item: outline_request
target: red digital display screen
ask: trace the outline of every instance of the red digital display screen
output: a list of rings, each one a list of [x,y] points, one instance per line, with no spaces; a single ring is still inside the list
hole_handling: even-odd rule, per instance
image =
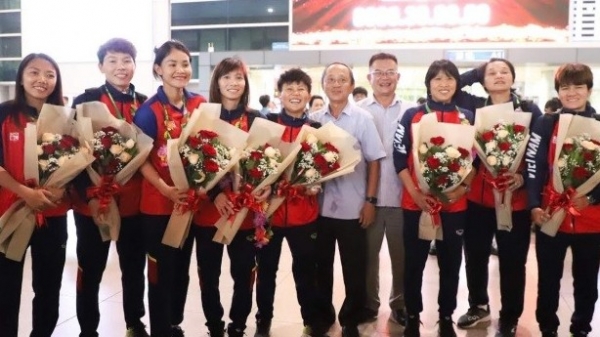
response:
[[[563,43],[568,41],[568,26],[569,0],[294,0],[290,41],[291,48],[341,46],[364,47],[395,44],[434,43],[534,43],[538,42]]]

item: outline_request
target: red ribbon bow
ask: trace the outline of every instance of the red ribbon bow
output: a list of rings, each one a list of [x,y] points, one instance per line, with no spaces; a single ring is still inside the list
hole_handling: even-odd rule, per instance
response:
[[[235,193],[229,191],[225,192],[228,198],[233,204],[233,208],[235,213],[239,212],[241,209],[246,208],[256,212],[262,212],[262,202],[258,202],[252,193],[253,188],[250,184],[246,184],[241,187],[239,192]],[[235,215],[231,216],[234,217]]]
[[[431,208],[428,212],[432,218],[433,220],[434,227],[439,227],[441,224],[441,219],[440,212],[442,209],[442,204],[439,200],[435,199],[435,201],[432,201],[428,199],[426,201]]]
[[[121,186],[114,181],[114,176],[103,176],[99,186],[93,186],[88,188],[86,192],[86,196],[91,199],[94,198],[98,199],[99,203],[99,207],[98,212],[101,214],[108,212],[111,200],[112,197],[120,193]]]
[[[288,180],[282,180],[278,185],[276,193],[275,192],[276,196],[288,198],[290,200],[295,200],[301,198],[305,195],[306,188],[301,185],[292,185]]]
[[[187,197],[183,203],[178,203],[175,205],[175,209],[182,214],[189,212],[196,212],[199,208],[201,201],[207,199],[206,193],[201,193],[194,189],[189,189],[187,193]]]
[[[33,209],[36,221],[36,224],[38,228],[42,227],[46,224],[46,220],[44,215],[42,211],[40,211]],[[40,189],[40,188],[35,180],[36,179],[30,179],[25,182],[25,185],[31,188],[36,189]]]
[[[549,206],[548,204],[549,211],[552,215],[559,210],[563,209],[567,211],[567,216],[579,216],[580,212],[576,210],[573,202],[576,192],[576,190],[570,187],[565,191],[563,193],[559,193],[552,188],[549,189]]]

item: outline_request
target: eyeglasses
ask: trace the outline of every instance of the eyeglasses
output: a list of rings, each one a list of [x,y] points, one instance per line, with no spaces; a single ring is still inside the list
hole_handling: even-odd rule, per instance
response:
[[[348,83],[349,83],[349,79],[344,77],[340,78],[327,78],[325,79],[325,83],[329,85],[337,84],[344,85]]]
[[[376,78],[380,78],[384,76],[388,77],[389,78],[396,76],[398,73],[398,72],[394,70],[390,70],[384,71],[377,70],[370,73],[370,74]]]

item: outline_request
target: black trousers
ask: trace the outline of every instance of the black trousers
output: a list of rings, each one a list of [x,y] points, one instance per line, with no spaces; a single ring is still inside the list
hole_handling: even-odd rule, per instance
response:
[[[30,240],[33,290],[35,294],[32,305],[32,331],[29,337],[51,337],[57,323],[59,315],[59,301],[62,278],[66,255],[67,231],[67,224],[66,215],[57,217],[47,217],[44,226],[35,229]],[[21,298],[23,275],[24,257],[22,262],[17,262],[6,258],[4,254],[0,254],[0,337],[18,337],[19,314]]]
[[[317,227],[315,222],[306,225],[289,227],[272,227],[273,236],[268,244],[257,251],[258,270],[257,275],[256,300],[258,308],[256,319],[269,321],[273,318],[276,277],[280,258],[283,239],[286,238],[292,255],[292,273],[295,281],[297,298],[299,303],[304,324],[311,326],[317,323],[315,310],[317,294],[316,281],[316,237]]]
[[[436,240],[437,258],[439,269],[439,286],[438,301],[440,317],[451,316],[458,305],[456,300],[459,281],[459,273],[462,260],[462,252],[464,225],[466,218],[466,211],[453,213],[445,212],[440,213],[442,222],[443,240]],[[419,314],[423,310],[422,295],[423,272],[427,261],[430,241],[420,239],[418,235],[419,219],[422,211],[403,210],[404,219],[405,272],[405,299],[407,313],[411,315]]]
[[[219,283],[224,246],[225,245],[211,241],[217,230],[214,226],[209,227],[193,226],[191,231],[196,239],[196,253],[203,311],[207,320],[206,325],[210,327],[220,327],[224,325],[223,319],[224,313],[220,298]],[[227,245],[227,250],[230,260],[230,271],[234,284],[233,294],[229,316],[231,320],[229,327],[235,329],[245,330],[247,320],[252,308],[252,294],[254,285],[256,264],[255,257],[256,249],[253,242],[247,238],[254,234],[254,229],[249,230],[239,230],[231,244]]]
[[[170,247],[161,243],[170,215],[148,215],[142,214],[142,219],[148,256],[148,295],[151,337],[170,337],[172,326],[180,324],[183,320],[185,306],[189,283],[189,270],[194,238],[190,234],[187,238],[182,249]]]
[[[332,303],[335,248],[337,242],[339,249],[345,288],[345,298],[339,313],[338,318],[341,325],[356,325],[360,322],[366,298],[366,232],[359,224],[358,219],[346,220],[322,217],[317,220],[317,265],[318,305],[320,310],[319,314],[325,325],[335,322],[335,310]]]
[[[536,251],[538,266],[538,291],[536,313],[536,317],[541,331],[556,331],[560,323],[556,313],[559,305],[560,282],[563,275],[564,261],[567,249],[571,247],[572,259],[573,292],[575,307],[571,319],[570,332],[577,332],[584,331],[589,333],[592,329],[590,323],[593,317],[595,305],[598,298],[598,275],[600,264],[600,233],[580,234],[570,234],[559,232],[554,238],[543,233],[537,227],[536,236]]]
[[[98,229],[92,218],[78,213],[74,213],[75,222],[77,231],[77,250],[78,266],[76,303],[77,309],[77,316],[81,331],[80,337],[98,336],[97,330],[100,319],[99,302],[98,297],[100,285],[107,261],[111,241],[103,242]],[[127,328],[142,325],[141,319],[145,313],[144,302],[146,253],[140,216],[122,217],[119,238],[116,244],[122,276],[121,280],[123,291],[123,309]]]
[[[531,227],[530,212],[526,210],[512,212],[513,227],[511,231],[497,230],[495,209],[486,207],[470,202],[467,211],[467,221],[465,226],[464,239],[465,264],[470,307],[489,304],[488,289],[488,268],[491,246],[495,234],[497,243],[500,277],[500,285],[501,303],[500,318],[503,323],[516,324],[523,311],[524,301],[527,257],[531,238]]]

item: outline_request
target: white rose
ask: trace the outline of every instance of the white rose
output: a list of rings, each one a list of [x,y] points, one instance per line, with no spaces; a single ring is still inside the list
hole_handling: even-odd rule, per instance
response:
[[[421,144],[418,149],[420,154],[424,154],[427,153],[428,149],[428,148],[425,144]]]
[[[45,142],[53,142],[55,139],[55,135],[51,133],[43,133],[42,137],[42,141]]]
[[[195,153],[191,153],[188,157],[188,160],[191,165],[195,165],[197,164],[199,159],[199,155]]]
[[[493,166],[497,165],[498,161],[496,157],[494,156],[489,156],[486,158],[486,162],[491,166]]]
[[[457,149],[452,147],[449,147],[445,149],[446,154],[451,158],[457,159],[455,158],[460,158],[461,154]]]
[[[132,149],[135,145],[135,141],[133,139],[129,139],[125,144],[125,147],[128,149]]]
[[[324,154],[324,156],[325,160],[329,163],[332,163],[336,161],[338,156],[337,154],[331,151],[330,151]]]
[[[493,151],[497,148],[497,142],[493,140],[485,144],[486,152],[487,153],[489,153]]]
[[[560,168],[564,168],[566,166],[566,162],[564,158],[559,158],[557,162],[558,167]]]
[[[129,162],[132,158],[132,156],[127,152],[123,151],[119,156],[118,158],[121,162],[125,163]]]
[[[277,168],[279,164],[276,159],[270,158],[269,161],[269,166],[273,168]]]
[[[43,154],[43,152],[44,154],[43,149],[41,145],[37,145],[37,155],[39,156]]]
[[[566,139],[565,137],[564,144],[573,144],[573,139],[571,137],[567,137]]]
[[[65,156],[61,156],[58,160],[57,165],[60,167],[62,167],[67,159],[67,157]]]
[[[267,157],[272,158],[274,158],[276,155],[276,150],[272,147],[267,147],[266,149],[265,147],[264,153]]]
[[[312,134],[308,134],[306,137],[306,141],[309,145],[316,144],[318,141],[317,137]]]
[[[314,169],[312,168],[310,169],[305,172],[305,176],[308,178],[310,178],[314,177],[317,173],[318,172]]]
[[[497,132],[497,134],[499,138],[506,138],[508,135],[509,134],[508,131],[505,130],[501,130]]]
[[[502,165],[506,167],[508,167],[511,163],[511,157],[507,156],[504,156],[502,159]]]
[[[120,155],[123,151],[123,147],[117,144],[112,144],[109,150],[114,156],[116,156]]]
[[[585,148],[586,150],[590,150],[591,151],[597,149],[598,147],[597,145],[590,141],[584,140],[585,141],[581,141],[581,146]]]
[[[39,165],[42,170],[46,170],[49,164],[48,160],[39,160]]]

